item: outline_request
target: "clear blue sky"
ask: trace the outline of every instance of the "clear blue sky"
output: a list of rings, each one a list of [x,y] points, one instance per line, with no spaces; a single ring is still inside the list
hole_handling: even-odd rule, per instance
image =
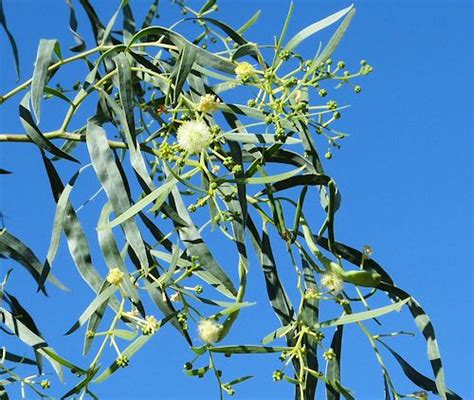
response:
[[[343,203],[337,219],[338,239],[360,249],[366,242],[373,247],[375,259],[388,269],[398,285],[414,295],[424,306],[434,323],[443,356],[448,385],[466,399],[474,398],[472,382],[473,315],[472,244],[472,171],[473,9],[471,1],[374,1],[355,1],[357,13],[334,59],[344,58],[350,69],[365,57],[375,67],[375,73],[360,81],[364,92],[358,96],[347,96],[341,91],[341,99],[349,98],[352,106],[340,123],[340,127],[352,135],[325,168],[334,176],[343,195]],[[153,338],[151,344],[136,356],[128,368],[120,371],[96,390],[101,399],[216,399],[217,388],[212,376],[200,381],[182,374],[182,364],[193,356],[174,332],[167,327]],[[42,259],[46,255],[54,212],[54,205],[38,151],[31,145],[3,143],[0,147],[0,167],[15,172],[11,176],[0,176],[0,209],[6,216],[6,227],[30,245]],[[78,361],[82,345],[81,334],[66,339],[62,335],[92,299],[92,293],[80,282],[63,242],[54,267],[56,272],[73,290],[72,295],[51,289],[49,300],[32,294],[33,284],[20,268],[16,267],[9,286],[36,318],[44,335],[54,343],[59,353]],[[68,10],[63,1],[5,0],[4,5],[10,27],[18,41],[24,80],[30,75],[39,38],[59,38],[64,52],[73,43],[68,31]],[[289,399],[291,391],[290,385],[272,382],[271,372],[280,365],[276,357],[265,359],[233,356],[223,369],[228,379],[254,372],[256,378],[236,387],[238,399]],[[343,366],[343,379],[347,386],[354,388],[357,399],[382,399],[382,379],[369,345],[354,327],[348,336],[354,341],[345,347],[348,353]],[[255,1],[221,1],[221,19],[237,27],[258,9],[262,10],[261,23],[249,31],[247,37],[250,41],[270,43],[282,26],[288,5],[288,0],[259,0]],[[263,282],[257,261],[253,258],[249,299],[258,302],[259,307],[243,312],[235,336],[255,343],[278,324],[262,295]],[[350,1],[297,0],[289,36],[318,19],[349,5]],[[418,338],[393,341],[394,346],[421,370],[429,374],[423,341]],[[0,133],[22,133],[17,111],[18,96],[0,107]],[[1,62],[0,93],[13,87],[15,78],[10,52],[3,31],[0,36]],[[89,171],[82,179],[90,184],[73,196],[76,207],[99,187]],[[93,238],[96,221],[85,210],[80,220]],[[118,1],[100,1],[99,8],[107,20]],[[387,362],[400,382],[400,391],[411,391],[394,363]],[[55,111],[46,107],[43,122],[46,129],[56,121]],[[309,54],[317,48],[318,40],[328,39],[326,34],[307,42],[303,50]],[[62,163],[62,179],[67,181],[74,171],[70,164]],[[399,316],[405,330],[417,331],[410,319]],[[11,265],[10,261],[0,260],[0,279]],[[149,1],[133,1],[142,15]],[[55,381],[52,393],[59,395],[65,391]],[[80,29],[90,38],[88,24],[83,21]],[[105,271],[102,260],[96,255],[98,269]],[[224,251],[216,249],[216,257],[225,257]],[[162,10],[168,9],[167,0],[162,0]],[[69,387],[76,381],[68,375]]]

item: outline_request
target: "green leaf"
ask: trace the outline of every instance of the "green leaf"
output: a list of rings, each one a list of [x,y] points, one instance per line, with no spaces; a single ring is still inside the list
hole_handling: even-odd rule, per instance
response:
[[[293,177],[298,174],[305,169],[305,165],[301,167],[284,173],[269,176],[253,177],[246,178],[242,179],[236,179],[237,183],[254,184],[269,184],[282,181],[289,178]]]
[[[224,58],[214,54],[199,47],[186,40],[183,36],[173,31],[163,27],[153,26],[154,27],[149,27],[137,32],[131,40],[129,46],[144,37],[152,35],[156,37],[161,37],[165,38],[180,49],[182,49],[186,46],[191,46],[196,53],[196,62],[201,65],[219,70],[230,74],[234,74],[235,66],[232,62]]]
[[[46,357],[53,367],[57,374],[62,381],[62,373],[61,366],[53,359],[43,351],[48,348],[48,345],[44,339],[33,332],[22,322],[4,308],[0,307],[1,322],[5,325],[23,342],[32,348],[38,353]]]
[[[278,338],[280,338],[286,335],[291,331],[294,329],[294,324],[290,323],[292,324],[285,325],[279,328],[265,336],[261,341],[262,344],[265,345],[269,343]]]
[[[274,134],[257,134],[249,133],[245,134],[235,133],[225,133],[222,135],[226,141],[232,141],[249,144],[265,144],[282,143],[274,139]],[[293,138],[286,138],[285,144],[291,145],[293,144],[297,144],[301,143],[301,140]]]
[[[69,19],[69,29],[72,34],[76,44],[72,47],[70,47],[70,51],[75,52],[79,52],[84,51],[86,47],[84,39],[78,34],[78,24],[75,9],[73,4],[71,0],[66,0],[70,10]]]
[[[17,79],[17,81],[20,77],[20,70],[18,50],[14,37],[8,28],[3,8],[3,0],[0,0],[0,24],[3,28],[5,32],[10,43],[14,59],[16,69]]]
[[[87,238],[74,210],[69,200],[66,209],[67,224],[62,224],[67,240],[68,249],[81,276],[96,293],[99,291],[102,284],[102,279],[92,263],[92,258]],[[62,182],[52,162],[42,153],[43,160],[47,173],[54,198],[57,204],[64,189]],[[70,181],[69,184],[74,183]]]
[[[130,360],[134,354],[144,346],[154,335],[143,335],[139,337],[122,352],[122,356],[126,357]],[[115,360],[110,366],[97,377],[94,381],[94,383],[101,383],[113,374],[116,370],[120,368],[120,367]]]
[[[38,48],[36,57],[35,66],[33,73],[31,87],[31,101],[33,112],[38,122],[40,121],[40,107],[44,89],[48,76],[48,68],[52,61],[53,52],[57,42],[56,40],[41,39]]]
[[[19,106],[19,111],[22,124],[27,134],[36,145],[42,149],[47,151],[56,156],[62,158],[79,163],[79,161],[73,157],[63,151],[57,147],[46,138],[45,138],[33,119],[30,111],[28,107],[28,103],[30,96],[28,92],[22,100]]]
[[[174,102],[177,102],[189,74],[190,73],[196,59],[197,54],[196,47],[190,44],[186,43],[182,48],[180,52],[172,75],[175,79],[174,81],[173,98]]]
[[[171,194],[178,214],[188,225],[185,227],[178,227],[178,232],[183,242],[186,246],[191,256],[197,256],[201,265],[203,265],[203,270],[196,271],[195,274],[215,288],[224,295],[231,298],[235,298],[237,292],[232,282],[220,265],[217,263],[192,221],[180,195],[177,187],[173,187]]]
[[[390,305],[367,311],[351,314],[344,315],[338,318],[333,319],[318,323],[313,326],[314,329],[319,329],[328,327],[341,325],[353,323],[362,321],[378,317],[394,311],[399,311],[403,305],[405,305],[411,298],[407,298],[392,305]]]
[[[208,11],[216,4],[216,0],[207,0],[206,2],[198,12],[198,15],[201,15]]]
[[[250,19],[239,28],[237,29],[237,33],[241,34],[243,33],[256,23],[260,16],[261,12],[261,10],[259,10],[255,12],[255,13]]]
[[[288,42],[285,47],[285,50],[291,51],[298,46],[301,42],[323,29],[333,24],[343,17],[353,9],[352,5],[348,7],[327,17],[322,20],[310,25],[302,30],[291,39]]]
[[[26,268],[26,269],[37,283],[40,289],[44,291],[44,284],[43,280],[44,274],[44,267],[32,250],[17,238],[4,229],[0,231],[0,256],[11,258]],[[51,274],[48,274],[47,280],[49,281],[59,288],[66,290],[66,287]]]
[[[89,120],[87,127],[86,140],[87,146],[93,166],[98,178],[110,201],[116,214],[119,215],[127,211],[131,206],[124,182],[116,164],[115,159],[109,145],[105,132],[102,128],[95,124],[93,120]],[[132,218],[124,221],[122,225],[128,242],[140,261],[141,269],[142,267],[147,273],[149,266],[144,244],[140,232],[136,223]]]
[[[288,347],[275,347],[252,345],[229,345],[231,346],[209,347],[208,350],[213,353],[234,354],[264,354],[277,353],[292,350],[292,348]]]
[[[332,348],[336,355],[335,359],[327,361],[326,368],[326,376],[327,380],[326,385],[326,400],[340,400],[340,394],[341,392],[338,388],[334,383],[340,381],[341,377],[340,371],[341,365],[342,342],[344,325],[338,325],[332,339],[330,348]]]
[[[106,224],[107,228],[112,228],[123,223],[127,219],[131,218],[152,202],[156,200],[154,205],[150,212],[158,210],[160,207],[166,200],[173,187],[177,184],[176,180],[172,177],[156,189],[129,208],[129,209],[108,223]],[[98,226],[98,230],[104,229],[105,226]]]
[[[153,0],[152,4],[148,10],[143,22],[141,29],[144,29],[148,27],[152,24],[153,20],[153,19],[157,13],[158,8],[159,0]]]
[[[107,303],[110,297],[117,291],[118,287],[114,285],[104,285],[102,289],[97,296],[89,305],[79,318],[74,324],[64,335],[69,335],[71,334],[81,327],[84,323],[88,321],[91,316],[97,311],[97,309]]]
[[[414,384],[423,389],[431,392],[435,394],[439,394],[435,382],[419,372],[414,368],[398,353],[392,348],[383,341],[379,339],[377,339],[393,356],[397,361],[405,374]],[[463,399],[460,396],[448,389],[446,390],[447,400],[459,400]]]
[[[313,326],[318,322],[319,314],[319,298],[309,298],[304,300],[301,312],[301,321],[307,326]],[[307,350],[305,354],[307,367],[318,372],[319,365],[317,355],[317,350],[318,344],[314,336],[306,335],[303,342]],[[319,293],[319,289],[314,276],[314,271],[304,257],[301,257],[301,261],[303,272],[303,277],[306,289],[306,292]],[[318,380],[312,376],[307,376],[306,385],[304,389],[306,398],[314,398]]]
[[[355,14],[356,9],[352,8],[346,16],[322,52],[316,58],[313,65],[317,66],[326,61],[330,57],[337,47],[349,26],[352,19]]]

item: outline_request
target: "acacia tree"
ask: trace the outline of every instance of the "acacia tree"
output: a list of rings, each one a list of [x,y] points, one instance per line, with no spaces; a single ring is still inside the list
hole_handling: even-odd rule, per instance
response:
[[[429,391],[444,399],[461,399],[446,387],[434,328],[421,306],[412,296],[396,285],[386,270],[373,259],[369,245],[359,250],[335,240],[335,219],[342,202],[339,189],[323,165],[346,134],[334,129],[343,108],[331,97],[330,86],[362,92],[357,80],[373,71],[364,59],[352,74],[343,63],[330,60],[356,11],[352,6],[308,26],[289,39],[286,34],[293,6],[276,41],[268,46],[247,41],[245,33],[258,20],[259,12],[236,30],[212,16],[218,9],[216,1],[207,0],[198,11],[177,0],[161,7],[178,7],[185,17],[170,27],[155,25],[159,0],[153,1],[139,29],[135,21],[131,2],[123,0],[109,22],[104,25],[89,0],[79,0],[91,25],[96,43],[89,48],[79,33],[75,5],[69,0],[70,28],[76,43],[68,58],[58,40],[40,40],[33,76],[0,97],[0,103],[17,101],[24,134],[0,134],[1,142],[33,142],[40,151],[57,207],[47,256],[39,257],[7,227],[0,231],[0,255],[21,265],[38,286],[39,295],[47,293],[48,284],[67,289],[51,272],[63,233],[74,265],[91,289],[91,302],[67,333],[84,332],[84,360],[78,366],[62,357],[40,332],[41,320],[35,322],[9,285],[7,271],[0,287],[1,335],[12,334],[31,350],[33,357],[18,355],[3,346],[0,359],[0,398],[7,399],[19,390],[47,398],[50,384],[43,374],[52,368],[61,380],[65,369],[78,376],[75,386],[64,388],[63,397],[96,398],[93,387],[128,365],[134,356],[160,329],[174,329],[196,354],[194,359],[184,363],[184,373],[194,378],[214,373],[221,397],[234,394],[234,387],[251,376],[227,378],[221,370],[228,361],[219,356],[276,353],[283,366],[273,373],[273,379],[294,385],[296,399],[313,399],[324,392],[327,399],[354,399],[352,389],[345,387],[340,371],[345,324],[355,324],[366,337],[380,365],[386,399],[426,398]],[[254,306],[246,297],[250,250],[260,262],[269,302],[281,326],[268,326],[268,335],[249,346],[226,339],[244,308]],[[407,332],[388,333],[375,324],[377,333],[369,330],[370,322],[400,308],[407,309],[426,342],[434,379],[422,375],[388,343],[390,338]],[[70,198],[86,170],[93,170],[106,199],[97,221],[97,237],[86,235]],[[298,54],[298,47],[305,39],[337,23],[332,39],[309,60]],[[42,101],[65,102],[67,111],[57,117],[57,129],[44,133],[40,123]],[[412,394],[400,394],[383,360],[391,354],[407,378],[420,388]],[[237,256],[235,264],[219,261],[205,239],[217,240]],[[108,271],[102,274],[88,247],[90,241],[97,241]],[[67,69],[73,62],[87,66],[88,73],[73,84]],[[19,65],[17,46],[8,28],[0,0],[0,21],[12,46],[17,69]],[[182,24],[195,24],[196,38],[186,38],[177,31]],[[281,266],[293,268],[295,279],[286,283],[278,277]],[[319,310],[326,306],[335,312],[333,319],[319,320]],[[66,163],[77,166],[77,173],[66,177],[61,166]],[[288,253],[288,262],[273,256],[277,247]],[[288,295],[285,287],[296,282],[297,299]],[[112,352],[114,360],[110,365],[104,361]],[[101,201],[94,193],[88,203]],[[322,205],[318,212],[313,210],[316,200]],[[199,341],[193,340],[193,332],[198,331]]]

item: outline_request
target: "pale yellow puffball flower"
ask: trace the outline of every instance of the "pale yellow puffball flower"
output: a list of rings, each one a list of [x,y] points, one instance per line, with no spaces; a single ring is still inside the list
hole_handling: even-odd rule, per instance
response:
[[[243,62],[238,64],[234,71],[237,76],[241,79],[247,79],[255,75],[256,71],[252,65],[247,62]]]
[[[114,268],[109,271],[109,272],[106,279],[110,284],[115,285],[117,286],[121,284],[123,280],[125,274],[118,268]]]
[[[331,272],[324,273],[321,279],[321,284],[328,289],[331,293],[336,295],[338,294],[342,291],[343,285],[343,281],[340,277],[340,276],[336,274]]]
[[[218,108],[220,103],[220,99],[218,99],[215,95],[209,94],[205,94],[207,95],[201,96],[200,101],[197,105],[196,108],[199,112],[207,113],[211,113],[215,112]]]
[[[198,325],[198,332],[200,337],[204,342],[209,344],[217,342],[219,340],[221,329],[222,331],[222,326],[216,322],[212,320],[206,319],[202,319]]]
[[[201,153],[201,151],[207,148],[210,143],[212,136],[209,128],[204,121],[191,120],[185,122],[178,128],[177,133],[177,140],[180,147],[184,150],[192,154],[197,153]]]
[[[150,315],[151,316],[146,316],[145,320],[145,324],[143,328],[142,329],[143,334],[145,335],[149,335],[153,334],[157,331],[159,327],[159,323],[154,316]]]

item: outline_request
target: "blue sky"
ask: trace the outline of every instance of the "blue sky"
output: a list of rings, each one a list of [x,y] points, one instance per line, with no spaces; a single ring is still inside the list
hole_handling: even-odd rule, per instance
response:
[[[337,237],[358,249],[368,242],[374,250],[374,258],[387,269],[400,287],[413,294],[425,308],[434,323],[443,356],[448,385],[466,399],[474,398],[472,382],[472,289],[472,94],[473,46],[472,1],[377,1],[355,1],[357,13],[346,36],[333,58],[355,68],[362,58],[369,60],[376,72],[360,81],[363,91],[358,97],[342,89],[337,96],[353,105],[341,120],[339,127],[351,134],[326,166],[327,172],[334,177],[343,195],[342,207],[337,216]],[[136,356],[130,366],[96,389],[101,399],[163,399],[214,399],[218,390],[213,380],[188,378],[182,372],[182,364],[193,355],[168,327],[153,338],[151,344]],[[54,205],[38,151],[30,144],[1,144],[0,149],[0,168],[14,171],[14,175],[0,176],[0,209],[6,216],[6,227],[25,241],[42,258],[46,255],[54,212]],[[62,354],[78,361],[82,345],[80,334],[68,339],[61,336],[93,298],[92,293],[80,282],[63,242],[54,269],[73,288],[72,294],[52,290],[49,300],[32,294],[33,286],[22,270],[16,267],[9,288],[36,317],[43,332]],[[68,11],[63,1],[4,0],[9,26],[18,40],[24,80],[31,73],[39,38],[59,38],[64,52],[72,43],[67,27]],[[353,328],[349,333],[342,378],[347,386],[354,388],[357,399],[381,399],[382,379],[372,352],[364,337]],[[271,381],[271,372],[280,366],[276,357],[263,360],[256,357],[233,356],[223,369],[229,379],[254,372],[255,378],[236,387],[239,399],[290,399],[291,386]],[[239,2],[222,1],[220,19],[238,27],[258,9],[262,10],[260,23],[248,31],[247,38],[254,42],[271,43],[273,36],[279,34],[288,6],[288,0],[259,0]],[[243,312],[235,334],[229,340],[242,338],[255,343],[278,324],[261,291],[263,282],[258,265],[253,257],[249,299],[257,301],[259,307]],[[297,0],[289,32],[290,36],[311,23],[349,5],[349,1]],[[402,338],[391,343],[419,369],[429,374],[423,341],[418,336],[415,340]],[[0,133],[22,133],[17,112],[19,96],[0,106]],[[0,35],[1,61],[0,94],[14,86],[15,73],[4,33]],[[85,187],[73,195],[75,206],[81,204],[98,186],[90,172],[82,178]],[[96,207],[92,205],[80,218],[90,235],[94,235]],[[328,37],[329,31],[304,43],[302,51],[309,56]],[[406,330],[417,331],[407,316],[388,317],[388,327],[395,326],[398,319]],[[402,392],[415,389],[404,381],[395,364],[388,362]],[[43,123],[46,129],[57,121],[54,109],[45,106]],[[106,20],[118,2],[101,2],[98,8]],[[60,168],[64,182],[75,172],[72,166],[62,162]],[[0,260],[0,279],[12,263]],[[163,25],[170,22],[166,14],[167,2],[162,0]],[[136,5],[142,15],[149,2],[136,1]],[[64,388],[55,383],[51,393],[61,394]],[[225,250],[216,248],[216,256],[226,258]],[[87,22],[81,22],[81,32],[88,32]],[[70,375],[69,386],[75,381]]]

